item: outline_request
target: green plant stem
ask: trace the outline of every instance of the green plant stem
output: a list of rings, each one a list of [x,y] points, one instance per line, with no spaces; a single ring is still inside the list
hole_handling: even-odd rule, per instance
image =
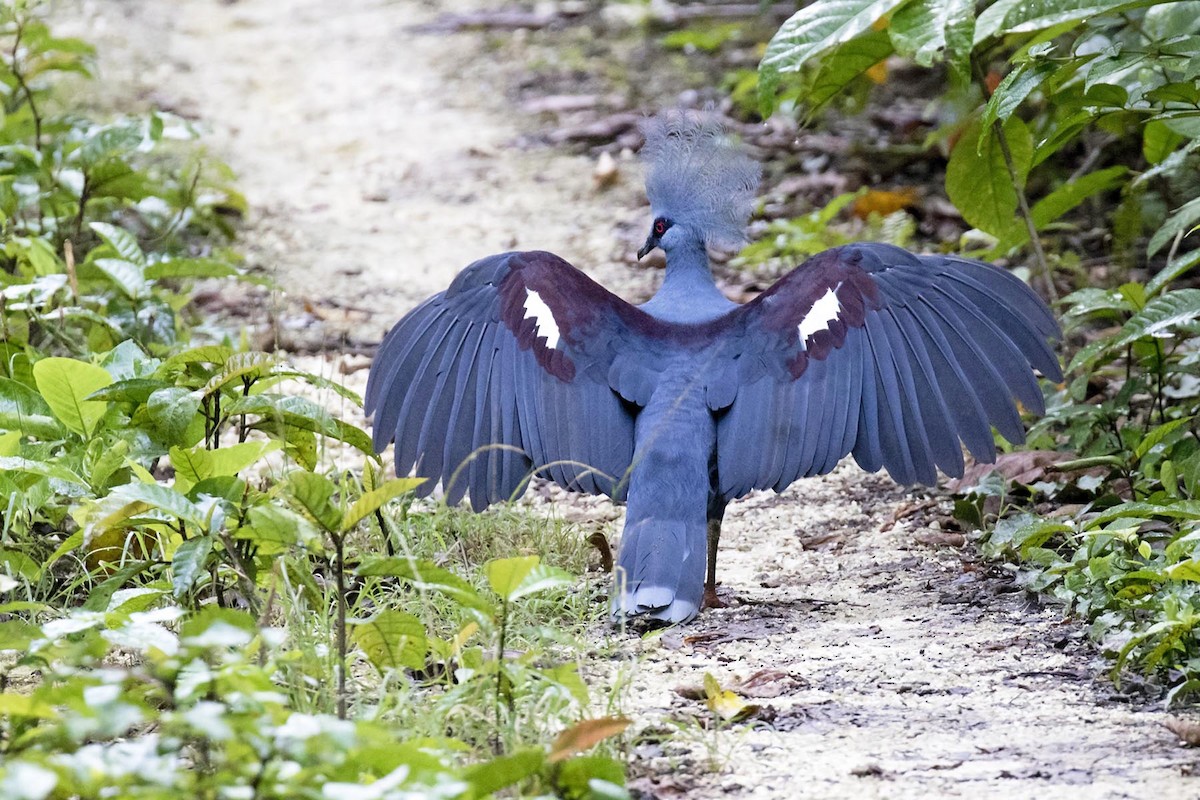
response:
[[[346,719],[347,708],[346,697],[346,614],[344,564],[344,537],[339,534],[332,534],[335,551],[335,568],[337,599],[337,649],[338,653],[337,676],[337,712],[339,719]]]
[[[1048,297],[1053,301],[1058,301],[1058,297],[1046,256],[1041,244],[1036,226],[1033,220],[1022,183],[1019,179],[1009,145],[1000,120],[994,120],[992,125],[1003,156],[1010,179],[1017,196],[1019,213],[1026,227],[1037,264],[1043,280]]]
[[[496,745],[497,752],[499,752],[501,721],[501,692],[504,675],[503,669],[508,617],[508,599],[503,597],[501,607],[500,634],[498,640],[496,663],[496,685],[494,705],[495,709],[495,725]]]

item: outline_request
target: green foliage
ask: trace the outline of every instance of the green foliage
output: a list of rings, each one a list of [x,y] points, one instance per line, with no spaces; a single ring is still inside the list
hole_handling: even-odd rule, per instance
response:
[[[385,480],[367,434],[310,397],[322,391],[360,405],[354,391],[286,365],[277,355],[220,344],[190,345],[186,280],[236,277],[223,216],[240,205],[235,192],[206,184],[207,166],[154,153],[178,122],[162,114],[101,124],[67,113],[53,116],[55,75],[85,71],[90,49],[80,41],[55,39],[28,4],[0,2],[0,81],[7,89],[0,127],[0,221],[6,233],[0,268],[0,795],[7,797],[486,797],[495,792],[552,793],[565,798],[626,798],[622,765],[604,741],[624,729],[623,720],[588,718],[613,705],[612,697],[594,698],[575,667],[576,636],[597,614],[588,592],[578,592],[581,544],[560,527],[502,512],[467,521],[445,507],[412,508],[413,479]],[[384,549],[404,556],[359,558]],[[449,564],[448,551],[474,558]],[[332,460],[362,468],[334,471]]]
[[[792,15],[769,43],[758,72],[760,110],[812,114],[858,81],[858,76],[893,53],[923,66],[944,64],[952,84],[937,102],[951,121],[940,132],[950,152],[945,181],[946,194],[969,224],[991,236],[997,256],[1030,246],[1043,269],[1048,293],[1067,276],[1052,276],[1040,246],[1077,216],[1096,228],[1098,199],[1118,200],[1110,220],[1113,287],[1085,285],[1062,300],[1065,340],[1076,345],[1064,384],[1048,393],[1048,414],[1029,432],[1032,447],[1068,452],[1017,495],[1072,504],[1068,516],[1005,518],[983,536],[985,553],[1018,561],[1025,586],[1052,593],[1093,621],[1093,633],[1115,656],[1115,673],[1130,666],[1169,680],[1174,698],[1200,688],[1196,593],[1196,506],[1200,491],[1200,290],[1184,285],[1200,254],[1185,248],[1200,219],[1200,185],[1194,180],[1200,131],[1200,3],[1116,0],[1001,0],[976,4],[947,0],[818,0]],[[956,505],[958,517],[974,525],[990,525],[986,495],[1014,498],[1005,481],[992,478]],[[755,243],[762,259],[795,246],[789,239]],[[1130,267],[1144,268],[1150,279],[1130,279]]]
[[[974,109],[945,130],[953,134],[945,191],[969,223],[997,239],[996,254],[1030,244],[1030,228],[1044,234],[1086,200],[1124,187],[1126,218],[1136,222],[1117,227],[1117,254],[1123,258],[1142,231],[1156,229],[1145,253],[1151,259],[1200,222],[1193,175],[1200,128],[1200,67],[1193,58],[1200,31],[1195,2],[1049,1],[1034,3],[1001,0],[980,6],[955,0],[820,0],[801,9],[782,26],[769,43],[759,69],[759,102],[764,116],[777,108],[813,113],[851,86],[857,77],[893,53],[925,66],[944,61],[956,85],[945,97],[946,110]],[[1090,148],[1089,163],[1110,164],[1097,172],[1068,173],[1065,161],[1083,142]],[[1165,220],[1139,216],[1149,192],[1176,210]],[[1120,163],[1133,145],[1142,150],[1146,165],[1128,182],[1129,166]],[[1020,200],[1029,186],[1044,194],[1027,215]],[[996,63],[1004,64],[998,85],[991,91],[988,73]]]

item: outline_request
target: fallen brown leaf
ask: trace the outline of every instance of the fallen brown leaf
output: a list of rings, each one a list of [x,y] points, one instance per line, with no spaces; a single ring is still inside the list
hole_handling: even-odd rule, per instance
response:
[[[1162,724],[1179,739],[1181,744],[1190,747],[1200,745],[1200,721],[1175,717],[1165,720]]]

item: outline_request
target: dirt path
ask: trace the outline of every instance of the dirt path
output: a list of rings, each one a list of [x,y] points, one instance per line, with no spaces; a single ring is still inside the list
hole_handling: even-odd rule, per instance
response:
[[[1161,728],[1162,713],[1132,710],[1114,699],[1101,664],[1081,642],[1081,630],[1052,610],[1039,610],[956,549],[919,545],[913,535],[929,533],[920,514],[884,530],[908,496],[884,480],[844,467],[828,479],[804,481],[783,496],[759,495],[730,507],[721,558],[725,592],[733,604],[680,631],[620,645],[633,664],[625,708],[643,729],[631,768],[635,788],[646,797],[1019,798],[1200,797],[1200,785],[1188,777],[1196,760]],[[86,24],[105,47],[105,77],[205,124],[213,148],[235,168],[252,209],[244,241],[251,262],[274,274],[290,296],[253,311],[277,318],[270,335],[292,348],[373,342],[411,304],[445,285],[459,268],[478,256],[516,246],[558,251],[631,299],[645,298],[656,276],[630,267],[628,242],[614,233],[645,224],[636,171],[625,167],[617,187],[602,193],[594,187],[590,159],[511,146],[528,119],[506,110],[502,84],[488,80],[488,38],[479,34],[424,36],[407,30],[439,10],[412,0],[243,0],[136,1],[85,6]],[[774,721],[705,732],[703,705],[674,692],[711,674],[724,684],[764,669],[777,671],[766,690]],[[361,390],[365,356],[330,357]]]

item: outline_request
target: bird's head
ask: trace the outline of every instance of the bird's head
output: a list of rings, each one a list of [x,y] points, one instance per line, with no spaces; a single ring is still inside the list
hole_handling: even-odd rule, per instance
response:
[[[753,205],[761,168],[739,145],[728,137],[718,115],[710,109],[696,112],[678,110],[665,112],[645,121],[641,127],[645,140],[641,155],[646,165],[646,191],[655,216],[650,234],[639,253],[640,259],[656,247],[661,247],[667,252],[685,246],[708,244],[735,248],[744,242],[746,224]]]
[[[650,232],[644,244],[637,254],[639,259],[643,258],[655,248],[660,247],[667,251],[684,238],[685,234],[682,227],[676,225],[670,218],[658,215],[652,223]]]

